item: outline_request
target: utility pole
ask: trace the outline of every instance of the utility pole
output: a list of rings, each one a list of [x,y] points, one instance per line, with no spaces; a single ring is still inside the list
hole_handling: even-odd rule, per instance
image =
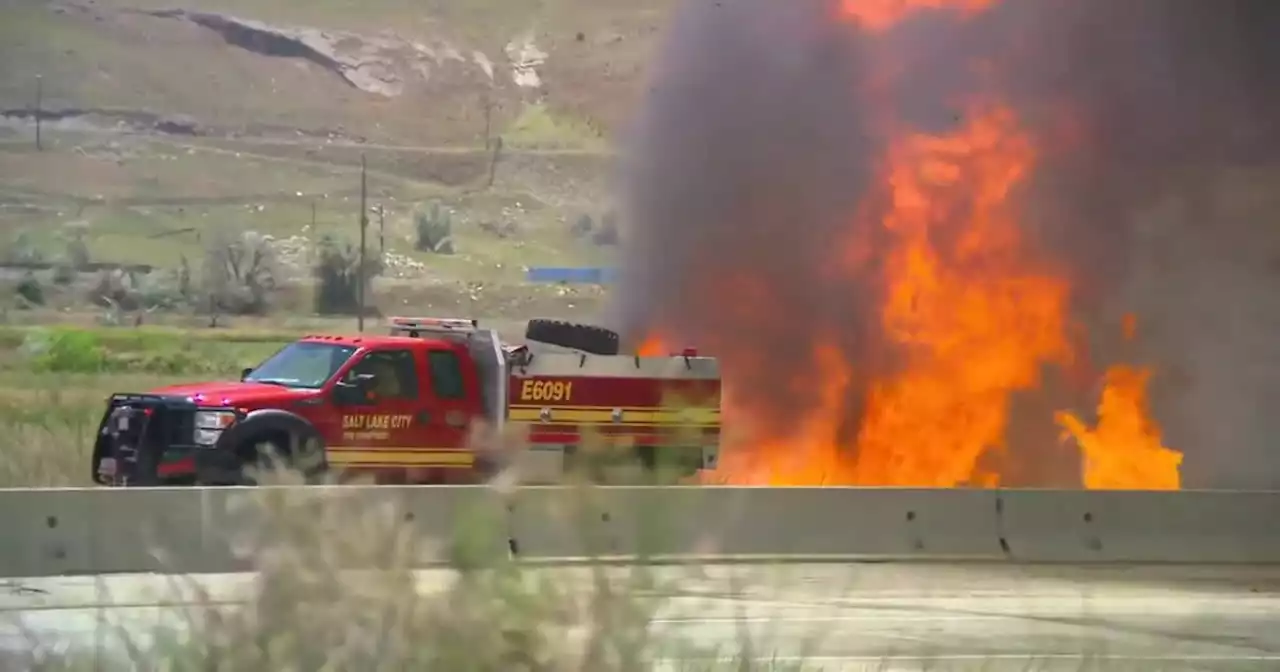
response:
[[[42,75],[36,75],[35,119],[36,145],[37,151],[43,151],[42,138],[42,118],[43,80]]]
[[[484,115],[484,142],[485,150],[489,150],[491,145],[492,121],[492,109],[493,107],[489,92],[485,91],[482,98],[482,103]]]
[[[316,227],[317,221],[317,208],[316,201],[313,197],[310,203],[311,219],[310,223],[309,236],[312,246],[311,254],[312,256],[312,264],[319,263],[319,253],[320,237]]]
[[[379,219],[379,247],[380,257],[385,257],[385,207],[382,203],[377,206],[377,212]]]
[[[367,167],[365,155],[361,154],[361,182],[359,227],[360,225],[358,267],[357,272],[357,293],[358,331],[362,334],[364,329],[366,266],[366,231],[368,223],[367,210]]]

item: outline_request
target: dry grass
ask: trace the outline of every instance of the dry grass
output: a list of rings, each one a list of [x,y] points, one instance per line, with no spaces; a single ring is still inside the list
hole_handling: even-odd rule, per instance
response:
[[[657,630],[655,624],[676,587],[642,563],[629,567],[590,566],[567,571],[530,566],[510,553],[508,513],[517,473],[497,476],[487,495],[462,508],[449,538],[423,538],[400,500],[353,488],[258,488],[233,502],[229,543],[249,553],[255,573],[247,594],[216,595],[196,578],[174,575],[170,600],[187,605],[173,610],[164,629],[115,628],[92,649],[45,643],[38,634],[29,634],[29,659],[18,664],[41,670],[178,670],[270,672],[277,670],[443,670],[638,672],[666,664],[672,669],[805,669],[796,663],[779,666],[755,662],[764,652],[746,637],[729,650]],[[554,508],[569,521],[599,520],[590,488],[569,489]],[[446,559],[449,569],[433,573],[444,581],[427,583],[417,570],[425,558]],[[485,449],[518,450],[516,437],[476,436]],[[286,471],[259,476],[273,485],[298,485],[302,479]],[[700,577],[700,568],[690,568],[689,578]],[[165,558],[165,548],[154,548],[155,556]],[[697,658],[690,666],[673,659]]]
[[[349,489],[328,490],[322,499],[297,489],[266,488],[250,495],[242,502],[260,524],[246,532],[255,540],[255,575],[244,604],[220,603],[194,579],[175,578],[174,594],[195,595],[197,605],[175,611],[168,630],[112,632],[98,650],[51,651],[33,634],[30,665],[42,670],[194,670],[226,672],[273,672],[277,670],[449,670],[622,672],[654,669],[660,660],[676,654],[710,660],[762,655],[748,640],[735,651],[713,650],[673,635],[656,635],[652,627],[672,589],[648,567],[588,568],[566,572],[533,568],[511,557],[502,541],[501,523],[480,508],[464,512],[451,539],[427,539],[416,535],[395,503],[353,499]],[[427,587],[415,570],[424,554],[436,556],[444,552],[452,568],[444,582]],[[732,669],[802,669],[794,664],[781,668],[747,661]],[[727,665],[705,662],[675,669],[730,669]],[[277,483],[294,482],[287,474],[279,474]],[[568,494],[570,506],[586,500]]]
[[[180,255],[197,261],[210,231],[254,230],[281,238],[335,233],[354,239],[358,217],[357,172],[362,154],[369,159],[371,204],[387,206],[387,250],[427,266],[387,286],[391,304],[470,308],[470,313],[501,314],[520,304],[549,305],[522,283],[524,267],[611,264],[611,254],[570,236],[569,224],[585,213],[598,218],[608,206],[609,138],[643,89],[643,69],[671,3],[565,0],[529,4],[500,0],[430,2],[324,0],[319,2],[218,0],[199,7],[288,25],[351,30],[372,35],[386,29],[437,48],[443,40],[465,56],[481,50],[497,64],[496,83],[448,59],[434,68],[427,82],[390,101],[358,91],[332,74],[302,61],[253,55],[200,28],[131,11],[173,7],[172,2],[101,0],[95,3],[9,3],[0,30],[0,58],[12,76],[0,80],[0,109],[19,110],[32,105],[37,74],[41,77],[45,108],[95,110],[97,115],[46,124],[44,152],[34,151],[30,124],[0,125],[0,254],[14,252],[19,235],[49,258],[63,254],[60,231],[67,222],[85,223],[93,261],[177,267]],[[454,210],[456,256],[431,255],[414,251],[412,213],[430,199]],[[541,71],[547,87],[536,95],[513,85],[504,47],[527,32],[549,56]],[[123,133],[115,121],[141,115],[187,115],[211,133],[200,138]],[[493,102],[491,132],[508,140],[490,185],[491,153],[484,148],[482,99]],[[286,302],[284,312],[302,312],[306,301]],[[569,300],[550,304],[573,311]]]
[[[18,243],[52,261],[64,255],[66,223],[81,225],[92,261],[176,267],[183,256],[197,264],[211,235],[253,231],[283,239],[295,237],[302,248],[328,234],[355,241],[359,234],[359,148],[315,157],[277,156],[152,139],[49,133],[47,151],[36,152],[26,145],[0,143],[0,195],[13,206],[0,209],[0,257],[18,252]],[[601,213],[593,195],[564,195],[565,185],[545,185],[523,175],[537,173],[542,168],[513,163],[503,183],[490,190],[469,191],[446,185],[451,176],[429,174],[430,159],[409,153],[409,162],[382,165],[372,158],[368,204],[385,208],[385,219],[370,215],[369,247],[375,255],[380,249],[423,266],[415,270],[397,266],[391,273],[425,286],[457,283],[520,286],[526,266],[571,266],[609,263],[608,252],[571,236],[570,223],[581,212]],[[436,255],[415,250],[414,213],[428,209],[431,203],[453,212],[455,255]],[[487,160],[477,163],[477,174],[487,174]],[[573,164],[568,159],[546,159],[550,163]],[[304,277],[309,273],[304,266],[291,271]],[[595,193],[593,186],[578,191]]]
[[[134,109],[190,114],[206,124],[239,130],[269,127],[344,130],[380,143],[480,146],[484,126],[482,100],[487,94],[499,105],[493,112],[498,130],[522,116],[522,92],[512,83],[504,47],[527,32],[550,57],[541,69],[552,112],[570,125],[611,130],[623,122],[643,85],[641,76],[671,1],[559,0],[531,3],[508,0],[447,0],[439,2],[321,0],[317,2],[221,0],[198,3],[200,11],[223,12],[284,25],[347,30],[373,35],[390,29],[404,38],[435,46],[443,40],[463,55],[481,50],[496,66],[492,82],[477,68],[445,61],[425,83],[415,83],[401,98],[386,100],[360,92],[326,71],[294,60],[260,57],[230,46],[210,32],[174,21],[118,11],[125,8],[168,9],[175,4],[151,0],[100,0],[83,11],[54,12],[42,3],[5,6],[6,19],[0,27],[0,57],[10,75],[0,82],[0,107],[20,107],[32,100],[35,74],[43,74],[50,105]]]
[[[231,502],[238,546],[251,550],[254,573],[234,590],[215,590],[199,576],[171,575],[170,593],[152,598],[180,604],[160,617],[163,627],[103,625],[94,645],[52,644],[28,629],[28,650],[13,668],[53,672],[159,670],[212,672],[466,670],[501,672],[794,671],[829,669],[1007,669],[1012,661],[935,662],[930,659],[946,642],[908,644],[893,661],[804,662],[827,642],[843,644],[816,628],[807,632],[795,627],[800,621],[767,625],[737,610],[732,635],[671,626],[663,620],[700,618],[692,595],[714,595],[717,600],[761,601],[773,596],[794,608],[796,604],[770,582],[787,580],[786,572],[753,572],[755,584],[742,584],[742,574],[723,567],[688,566],[679,571],[645,564],[643,548],[631,566],[598,563],[569,568],[547,568],[509,554],[502,511],[518,495],[498,478],[475,508],[463,508],[448,536],[427,538],[416,532],[399,500],[352,488],[259,488]],[[600,520],[591,488],[565,489],[554,507],[568,521]],[[1140,669],[1110,665],[1103,654],[1077,660],[1075,670]],[[855,599],[859,595],[848,584],[821,585],[823,599]],[[1029,659],[1018,663],[1021,670],[1064,670],[1064,662]],[[424,557],[447,559],[448,569],[419,571]],[[296,485],[301,479],[277,472],[273,484]],[[707,530],[699,545],[714,548],[716,530]],[[1079,641],[1061,643],[1064,651],[1088,645]],[[655,520],[672,512],[649,511]]]

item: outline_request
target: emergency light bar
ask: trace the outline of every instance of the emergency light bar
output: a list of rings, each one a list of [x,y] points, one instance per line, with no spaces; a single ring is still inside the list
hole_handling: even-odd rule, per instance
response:
[[[470,333],[478,329],[478,320],[462,318],[401,317],[390,317],[392,335],[407,333],[411,336],[415,336],[422,332],[447,333]]]

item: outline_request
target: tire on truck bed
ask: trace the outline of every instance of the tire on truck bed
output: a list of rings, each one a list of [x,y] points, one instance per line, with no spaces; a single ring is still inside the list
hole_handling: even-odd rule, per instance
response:
[[[617,355],[620,351],[620,338],[617,332],[602,327],[545,319],[530,319],[525,334],[526,340],[580,350],[588,353],[605,356]]]

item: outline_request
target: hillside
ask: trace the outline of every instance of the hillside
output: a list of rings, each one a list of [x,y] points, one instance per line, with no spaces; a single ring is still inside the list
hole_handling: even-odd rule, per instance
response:
[[[79,2],[5,0],[0,35],[0,62],[4,63],[0,108],[20,111],[33,101],[35,75],[43,75],[48,109],[107,110],[119,115],[181,115],[207,131],[254,135],[334,136],[407,146],[473,146],[483,143],[486,98],[493,103],[492,127],[502,129],[530,113],[530,104],[545,100],[548,114],[564,126],[606,134],[623,123],[641,85],[644,67],[671,0],[552,0],[526,3],[507,0],[369,0],[361,3],[344,0],[212,0],[183,6],[160,0],[83,0]],[[302,53],[299,46],[218,27],[211,18],[257,22],[265,29],[328,45],[362,63],[364,71],[349,79]]]
[[[521,285],[524,266],[607,262],[612,252],[571,229],[585,215],[598,222],[609,209],[610,137],[623,127],[644,86],[645,69],[672,0],[547,0],[536,4],[503,0],[256,0],[209,0],[185,5],[154,0],[0,1],[0,251],[8,261],[59,260],[69,235],[85,242],[93,262],[174,268],[184,259],[199,261],[210,237],[250,231],[269,235],[305,252],[324,232],[354,237],[361,156],[368,160],[371,204],[386,209],[384,245],[394,267],[377,289],[413,302],[420,289],[464,310],[478,293],[508,296],[495,311],[549,290]],[[415,250],[413,216],[431,204],[452,213],[457,253],[446,256]],[[592,304],[578,291],[555,290],[567,312]],[[41,147],[34,142],[38,90],[41,121]],[[296,260],[292,274],[305,280],[307,259]]]

